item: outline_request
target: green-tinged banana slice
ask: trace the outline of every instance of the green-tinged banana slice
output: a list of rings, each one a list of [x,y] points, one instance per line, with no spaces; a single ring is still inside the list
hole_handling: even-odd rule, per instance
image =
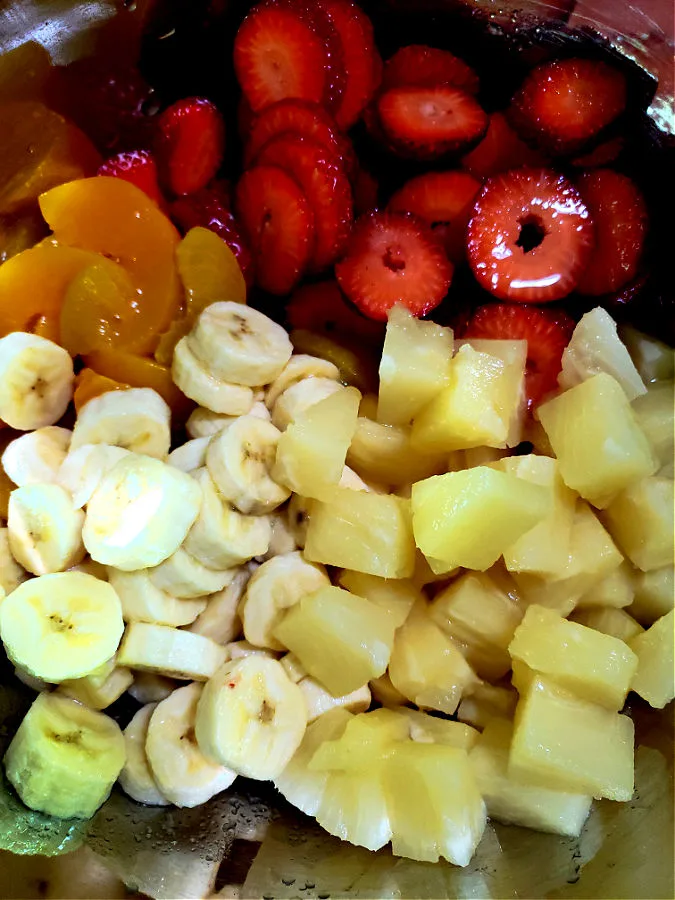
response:
[[[115,659],[113,659],[110,666],[105,665],[98,670],[82,678],[64,681],[59,685],[59,691],[93,709],[102,710],[113,704],[133,683],[133,675],[129,669],[115,665]]]
[[[206,461],[206,453],[210,440],[210,434],[202,437],[192,439],[181,445],[171,452],[167,460],[168,464],[186,473],[191,473],[205,465]]]
[[[191,349],[207,370],[232,383],[254,387],[271,383],[281,372],[291,356],[293,348],[286,330],[256,309],[231,302],[217,302],[206,308],[200,315],[188,339]]]
[[[200,598],[223,589],[232,579],[237,571],[235,567],[219,570],[211,569],[201,563],[181,547],[160,565],[149,570],[149,575],[152,582],[156,587],[176,597],[183,599]]]
[[[207,467],[220,493],[242,513],[260,515],[270,512],[287,500],[291,491],[272,480],[271,472],[274,465],[280,432],[270,423],[251,416],[243,416],[213,438],[207,452]]]
[[[0,586],[5,594],[9,594],[28,578],[28,574],[22,566],[17,563],[12,554],[10,547],[8,528],[0,528]]]
[[[156,673],[181,680],[207,681],[227,658],[225,648],[203,636],[168,626],[145,623],[131,623],[127,627],[118,652],[118,664],[134,669]]]
[[[33,675],[52,683],[83,677],[93,672],[115,654],[124,628],[120,601],[114,589],[107,583],[82,573],[68,572],[42,576],[23,583],[0,604],[0,636],[10,659]]]
[[[165,700],[161,701],[151,715],[147,731],[145,749],[152,774],[164,796],[178,807],[194,807],[202,804],[231,785],[236,777],[236,773],[222,765],[215,763],[204,755],[195,738],[195,719],[197,707],[202,691],[202,685],[193,683],[175,691]]]
[[[11,427],[24,432],[55,424],[64,414],[72,397],[74,379],[73,362],[68,352],[53,342],[36,335],[20,332],[13,332],[0,339],[0,418]]]
[[[162,794],[149,766],[145,747],[146,743],[149,721],[158,703],[148,703],[136,712],[124,731],[124,736],[126,752],[126,762],[119,776],[118,781],[124,792],[138,802],[149,805],[158,806],[168,805],[170,801]]]
[[[284,431],[300,414],[322,400],[343,389],[343,385],[334,379],[329,377],[311,376],[291,384],[284,392],[279,395],[272,408],[271,418],[273,423],[280,431]]]
[[[193,622],[205,608],[207,603],[206,599],[183,600],[179,599],[156,587],[150,578],[147,569],[134,572],[124,572],[110,568],[109,573],[109,581],[119,596],[122,606],[122,611],[125,622],[135,621],[168,625],[176,627],[187,625]]]
[[[161,396],[151,388],[133,388],[122,391],[110,391],[92,399],[80,410],[73,432],[71,446],[73,450],[85,444],[107,444],[121,447],[130,451],[164,460],[168,456],[170,444],[170,409]]]
[[[105,444],[85,444],[69,452],[62,462],[56,477],[56,483],[68,491],[72,497],[72,504],[75,509],[81,509],[87,504],[106,473],[110,471],[117,462],[129,455],[129,451],[121,447]]]
[[[295,384],[307,378],[313,377],[318,378],[324,378],[336,381],[340,381],[340,373],[338,367],[327,360],[306,354],[294,354],[277,378],[267,387],[265,402],[267,407],[271,410],[282,393]]]
[[[227,644],[241,635],[242,627],[238,611],[240,602],[249,579],[251,571],[249,566],[243,566],[238,571],[230,584],[221,591],[215,593],[206,598],[206,608],[188,628],[190,632],[201,635],[223,645]]]
[[[84,516],[83,511],[74,509],[68,492],[56,484],[32,484],[18,488],[11,493],[8,506],[8,531],[9,545],[13,556],[26,570],[36,575],[60,572],[81,561],[85,555],[82,539]]]
[[[122,732],[115,721],[101,712],[94,711],[72,699],[53,693],[42,693],[35,700],[19,727],[5,755],[5,769],[7,777],[25,804],[30,808],[61,818],[90,818],[107,798],[125,762],[125,747]]]
[[[201,492],[196,482],[188,475],[151,457],[131,454],[118,462],[103,478],[88,503],[83,533],[84,544],[94,560],[127,572],[158,565],[174,553],[182,543],[198,514],[201,502]]]
[[[198,704],[195,728],[198,744],[206,755],[244,776],[260,780],[275,779],[289,762],[301,742],[306,727],[307,713],[304,699],[297,685],[293,684],[278,661],[262,655],[252,655],[225,663],[207,683]]]
[[[172,368],[172,377],[174,382],[185,395],[207,409],[219,414],[234,416],[248,413],[253,404],[253,390],[249,387],[224,381],[212,374],[210,369],[203,365],[192,351],[187,338],[182,338],[175,347]]]
[[[2,456],[2,467],[12,482],[18,486],[52,483],[56,481],[59,469],[66,456],[70,443],[72,432],[68,429],[55,426],[46,426],[15,439],[8,444]]]

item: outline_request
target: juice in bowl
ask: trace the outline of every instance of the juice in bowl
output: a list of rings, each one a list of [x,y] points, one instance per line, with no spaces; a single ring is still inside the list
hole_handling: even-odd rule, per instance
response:
[[[92,55],[81,58],[72,44],[24,45],[0,57],[0,119],[5,116],[0,283],[0,408],[2,448],[0,558],[2,896],[303,897],[323,896],[672,897],[673,503],[673,304],[666,288],[668,181],[673,152],[665,89],[586,27],[594,12],[568,3],[496,13],[390,4],[278,1],[223,10],[206,3],[183,13],[148,7],[93,8]],[[630,56],[649,63],[656,33],[632,42]]]

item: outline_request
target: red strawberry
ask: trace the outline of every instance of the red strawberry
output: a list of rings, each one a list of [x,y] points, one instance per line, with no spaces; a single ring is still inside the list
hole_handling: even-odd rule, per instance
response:
[[[326,58],[326,73],[327,81],[323,101],[327,109],[333,113],[340,104],[346,83],[346,74],[342,41],[324,5],[323,0],[271,0],[289,6],[309,24],[316,35],[320,38],[325,50]]]
[[[316,239],[311,265],[313,271],[319,271],[332,264],[341,254],[349,234],[353,213],[351,189],[346,176],[329,151],[314,140],[291,134],[282,134],[268,142],[258,156],[257,161],[260,165],[278,166],[292,176],[301,188],[314,212]]]
[[[628,177],[608,169],[598,169],[581,175],[577,182],[582,197],[593,219],[595,234],[595,250],[578,283],[577,290],[581,293],[595,296],[617,291],[634,278],[637,272],[648,227],[648,214],[644,198],[636,186]]]
[[[242,94],[239,99],[237,110],[237,127],[238,133],[242,141],[247,140],[255,121],[256,117],[251,108],[244,94]]]
[[[291,177],[281,169],[273,166],[256,166],[244,173],[237,186],[236,195],[236,206],[240,220],[253,250],[256,268],[256,279],[259,286],[270,293],[281,295],[289,293],[303,274],[310,257],[314,236],[313,214],[309,204],[301,189]]]
[[[447,292],[452,278],[453,267],[427,225],[411,216],[399,213],[375,212],[362,218],[355,224],[344,258],[334,267],[338,283],[346,295],[362,313],[375,320],[386,321],[388,310],[397,303],[403,303],[415,316],[423,316],[439,305]]]
[[[464,259],[466,246],[466,229],[475,198],[481,186],[480,182],[467,173],[460,171],[448,171],[444,172],[432,172],[413,178],[394,194],[389,203],[389,208],[395,211],[411,213],[427,222],[441,240],[450,259],[456,263]]]
[[[158,181],[157,167],[154,158],[148,150],[136,150],[134,151],[122,152],[108,159],[99,168],[96,175],[120,178],[133,184],[144,192],[159,205],[164,202],[159,188]]]
[[[352,183],[354,202],[354,214],[358,216],[372,211],[379,208],[379,186],[377,181],[371,173],[360,165],[357,164],[357,168],[353,178]]]
[[[360,314],[352,305],[347,303],[336,281],[332,280],[302,286],[295,291],[286,308],[286,315],[289,327],[295,330],[299,329],[343,339],[352,342],[356,339],[375,344],[381,341],[384,335],[384,326]]]
[[[467,247],[469,262],[476,278],[483,288],[500,299],[540,303],[557,300],[567,295],[575,286],[588,262],[593,243],[593,228],[589,213],[576,188],[562,176],[549,169],[514,169],[489,179],[478,196],[467,232]]]
[[[502,340],[528,340],[526,387],[529,407],[537,406],[542,399],[557,386],[557,377],[561,369],[561,357],[574,329],[574,321],[562,311],[531,306],[494,303],[477,308],[470,320],[463,336],[467,337]]]
[[[512,124],[524,137],[533,139],[545,149],[556,154],[575,153],[597,135],[623,112],[626,104],[626,82],[622,73],[603,62],[572,58],[543,64],[532,70],[515,96],[509,114]]]
[[[159,138],[157,144],[157,149],[163,180],[174,195],[182,196],[194,193],[206,186],[218,170],[223,159],[225,135],[222,116],[213,103],[203,98],[191,97],[176,102],[166,109],[158,119]]]
[[[382,79],[382,89],[404,86],[434,87],[441,85],[448,85],[460,88],[466,92],[474,94],[478,92],[479,86],[478,76],[467,64],[447,51],[423,45],[409,45],[401,48],[385,63]]]
[[[405,86],[386,90],[380,97],[377,106],[380,123],[388,141],[401,152],[422,159],[432,159],[451,151],[457,151],[481,138],[487,127],[487,115],[471,95],[460,89],[443,85],[434,87]]]
[[[484,137],[461,161],[463,167],[477,178],[483,179],[507,170],[524,166],[540,166],[545,164],[545,159],[541,153],[531,148],[521,140],[509,125],[504,114],[500,112],[494,112],[489,117],[489,125]]]
[[[571,165],[580,168],[594,168],[608,165],[616,160],[623,150],[626,141],[622,135],[617,135],[597,145],[590,151],[570,160]]]

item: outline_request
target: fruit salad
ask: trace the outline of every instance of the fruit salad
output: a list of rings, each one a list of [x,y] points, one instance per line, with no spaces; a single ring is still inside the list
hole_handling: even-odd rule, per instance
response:
[[[537,62],[502,107],[472,65],[444,49],[411,42],[380,56],[371,20],[352,0],[275,0],[252,7],[237,29],[231,52],[240,103],[234,133],[223,109],[208,96],[181,97],[152,116],[145,107],[150,90],[135,71],[86,82],[90,125],[48,96],[0,106],[5,173],[0,181],[0,518],[0,640],[13,673],[34,695],[3,756],[5,778],[25,807],[56,819],[90,819],[116,789],[143,805],[197,808],[241,779],[271,782],[282,797],[343,841],[419,861],[469,866],[490,820],[578,838],[595,800],[631,801],[634,790],[634,728],[628,697],[660,711],[673,701],[673,385],[675,354],[668,344],[623,322],[621,311],[649,293],[653,247],[648,199],[621,154],[632,111],[625,72],[601,59],[572,57]],[[88,94],[108,99],[103,123]]]

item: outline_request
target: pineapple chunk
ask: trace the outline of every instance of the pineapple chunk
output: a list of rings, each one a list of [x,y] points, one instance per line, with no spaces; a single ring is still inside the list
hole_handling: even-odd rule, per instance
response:
[[[636,399],[632,404],[633,409],[639,424],[648,439],[661,467],[670,466],[672,469],[675,450],[675,385],[672,381],[660,382],[648,386],[647,394]]]
[[[422,602],[415,606],[403,626],[397,631],[389,664],[389,676],[394,687],[409,700],[422,708],[434,709],[450,715],[456,710],[463,693],[468,692],[477,684],[477,677],[460,651],[440,630],[431,620]]]
[[[501,460],[507,456],[508,451],[490,447],[480,446],[482,447],[471,448],[464,451],[455,451],[460,457],[461,464],[448,466],[448,471],[457,471],[462,469],[473,468],[479,466],[488,466]]]
[[[611,607],[618,609],[628,606],[632,603],[634,596],[634,590],[633,577],[628,563],[623,562],[620,566],[609,573],[594,585],[578,599],[577,608],[584,608]]]
[[[622,325],[619,329],[620,338],[626,346],[632,359],[645,383],[664,380],[672,379],[675,373],[675,350],[666,344],[627,325]]]
[[[336,698],[314,679],[306,676],[297,683],[306,703],[307,709],[307,722],[312,722],[333,708],[340,707],[354,713],[361,713],[368,709],[371,703],[371,692],[367,685],[363,686],[348,694]]]
[[[412,581],[415,586],[421,589],[428,585],[446,581],[460,571],[459,566],[446,572],[438,573],[433,572],[424,554],[416,547],[416,552],[415,569],[412,577]]]
[[[634,727],[631,719],[602,707],[579,699],[546,679],[536,676],[521,697],[517,706],[508,769],[509,776],[530,784],[555,790],[583,793],[618,801],[629,801],[633,794],[634,765],[633,761]]]
[[[373,698],[384,707],[394,709],[405,706],[408,701],[392,684],[388,674],[386,673],[376,679],[370,681],[369,686]]]
[[[649,625],[672,610],[675,605],[675,571],[673,566],[666,567],[648,572],[637,571],[633,573],[634,600],[628,611],[643,625]]]
[[[336,488],[329,503],[318,501],[312,505],[304,551],[306,559],[386,578],[408,578],[413,574],[415,563],[415,548],[411,525],[410,502],[394,496],[360,492]]]
[[[352,387],[343,389],[325,398],[298,415],[282,434],[277,445],[276,459],[272,474],[274,480],[302,496],[312,498],[326,498],[327,493],[339,484],[343,471],[347,452],[356,428],[359,403],[361,396],[357,389]]]
[[[332,585],[305,596],[287,612],[280,624],[274,630],[274,634],[298,659],[304,668],[336,697],[341,697],[366,685],[369,680],[383,674],[388,665],[394,638],[394,627],[389,616],[385,611],[366,600]]]
[[[516,447],[523,439],[523,431],[527,410],[527,401],[525,389],[525,377],[527,357],[527,342],[523,340],[507,340],[470,338],[457,343],[456,349],[468,344],[475,351],[488,354],[502,360],[506,367],[505,380],[502,385],[501,399],[509,424],[506,442],[506,447]]]
[[[504,685],[494,685],[487,683],[483,683],[476,688],[472,694],[462,699],[457,714],[460,722],[468,723],[481,731],[486,726],[487,722],[495,718],[512,719],[514,714],[518,698],[517,692],[510,686]]]
[[[601,307],[596,307],[582,317],[576,326],[571,339],[562,356],[562,369],[557,379],[562,389],[568,389],[602,372],[609,374],[620,384],[629,400],[633,399],[646,393],[646,387],[627,350],[618,335],[616,323],[606,310]]]
[[[672,480],[658,477],[650,477],[628,487],[612,500],[604,512],[603,519],[608,530],[619,547],[640,570],[647,571],[657,569],[673,564],[674,542],[674,507],[675,497]]]
[[[520,782],[508,775],[509,754],[513,733],[513,725],[505,719],[492,719],[487,724],[469,757],[479,790],[486,804],[488,816],[501,822],[572,837],[578,837],[590,811],[593,797],[579,793],[570,793],[533,786]]]
[[[409,425],[414,416],[449,382],[449,367],[453,352],[453,333],[451,329],[414,317],[404,305],[397,304],[389,312],[385,338],[379,370],[380,381],[377,416],[379,422],[395,425]]]
[[[674,656],[675,628],[675,611],[671,610],[668,614],[656,621],[649,629],[631,640],[630,645],[639,658],[638,667],[631,686],[633,690],[646,700],[652,707],[661,708],[675,698],[675,665]]]
[[[407,426],[393,426],[379,423],[361,414],[347,454],[347,462],[363,479],[393,486],[404,485],[446,471],[447,453],[424,453],[412,447],[411,440],[411,428]]]
[[[403,741],[409,738],[409,719],[395,711],[384,709],[379,709],[352,717],[340,737],[322,744],[316,751],[308,765],[311,771],[320,771],[367,772],[382,761],[383,757],[390,753],[394,742]]]
[[[400,627],[406,620],[414,603],[420,599],[421,595],[411,582],[403,580],[394,581],[348,570],[342,572],[338,579],[340,585],[348,591],[363,597],[384,609],[390,614],[395,628]]]
[[[508,652],[483,643],[469,643],[460,641],[446,632],[446,636],[450,641],[461,653],[479,678],[491,681],[497,681],[508,673],[511,667],[511,662]]]
[[[634,637],[644,631],[641,625],[630,615],[622,609],[608,607],[604,608],[597,607],[576,610],[572,615],[572,621],[612,636],[627,643]]]
[[[475,744],[479,736],[479,731],[467,724],[430,715],[426,713],[408,708],[402,708],[398,711],[407,718],[409,727],[410,737],[413,741],[424,743],[434,743],[452,746],[469,752]]]
[[[615,710],[622,708],[637,666],[637,657],[623,641],[563,618],[552,610],[537,605],[528,609],[509,646],[511,656],[587,701]]]
[[[619,383],[609,375],[601,372],[542,405],[538,409],[538,416],[547,434],[560,465],[560,471],[565,483],[594,505],[601,508],[608,505],[614,495],[636,481],[653,473],[657,467],[648,440],[638,425],[635,415]]]
[[[448,571],[458,566],[480,570],[489,568],[516,541],[550,513],[550,494],[545,488],[488,467],[477,467],[472,469],[433,477],[413,485],[411,496],[415,542],[427,558],[434,572]]]
[[[513,659],[512,670],[512,685],[520,696],[526,694],[538,674],[525,663],[518,659]]]

